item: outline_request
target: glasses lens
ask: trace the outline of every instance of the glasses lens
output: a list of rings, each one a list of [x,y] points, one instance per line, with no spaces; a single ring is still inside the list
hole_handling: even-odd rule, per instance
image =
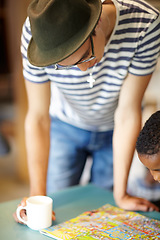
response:
[[[94,57],[96,56],[92,56],[88,59],[84,60],[77,63],[77,66],[79,64],[86,63],[96,58]]]

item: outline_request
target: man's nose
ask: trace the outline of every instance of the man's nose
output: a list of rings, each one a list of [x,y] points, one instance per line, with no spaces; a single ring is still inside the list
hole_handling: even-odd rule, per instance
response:
[[[87,62],[85,63],[77,64],[77,67],[82,71],[86,71],[89,67],[89,62]]]
[[[151,170],[152,177],[153,175],[154,180],[160,182],[160,176],[158,174],[154,174]]]

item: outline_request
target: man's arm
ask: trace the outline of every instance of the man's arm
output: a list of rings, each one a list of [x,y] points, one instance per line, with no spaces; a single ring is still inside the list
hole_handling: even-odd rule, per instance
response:
[[[30,196],[37,195],[46,195],[46,180],[48,163],[49,149],[49,142],[50,120],[49,116],[50,94],[50,82],[40,83],[35,83],[26,81],[26,87],[28,99],[28,110],[25,123],[25,135],[27,154],[28,166],[30,181]],[[25,206],[26,204],[26,199],[28,198],[23,198],[20,205]],[[26,215],[25,211],[21,211],[21,217],[26,219]],[[19,221],[14,211],[13,216],[16,222],[20,222]],[[55,215],[53,211],[52,220],[55,220]]]
[[[144,93],[147,86],[152,75],[142,76],[135,76],[129,73],[125,80],[120,93],[119,103],[115,115],[115,126],[113,140],[113,146],[114,168],[114,195],[116,203],[121,207],[127,210],[135,210],[148,211],[153,209],[158,210],[156,206],[145,199],[134,197],[129,196],[126,191],[128,178],[129,173],[135,148],[136,141],[141,127],[141,104]]]
[[[50,120],[49,115],[50,93],[50,83],[48,82],[40,84],[30,82],[26,80],[26,87],[28,99],[28,112],[26,117],[25,126],[25,134],[27,154],[29,174],[30,180],[30,195],[46,195],[46,180],[48,163],[49,149],[49,140]]]

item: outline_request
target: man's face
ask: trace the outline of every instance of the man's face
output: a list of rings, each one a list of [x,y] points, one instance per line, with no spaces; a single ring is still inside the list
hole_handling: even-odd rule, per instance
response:
[[[150,155],[138,154],[138,156],[140,160],[150,171],[155,181],[156,181],[160,182],[160,153],[152,155]]]
[[[104,52],[104,48],[105,44],[102,37],[101,39],[100,36],[101,35],[92,36],[93,41],[94,53],[95,58],[93,60],[79,64],[81,61],[89,59],[92,55],[92,49],[90,36],[83,45],[74,53],[70,56],[64,60],[58,63],[59,65],[64,66],[72,65],[76,64],[78,68],[82,71],[86,71],[88,68],[92,67],[97,63],[100,61],[103,56]]]

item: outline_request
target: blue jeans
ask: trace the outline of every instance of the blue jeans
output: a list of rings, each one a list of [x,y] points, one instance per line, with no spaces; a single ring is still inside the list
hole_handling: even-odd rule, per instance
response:
[[[112,141],[113,131],[101,132],[93,132],[81,129],[71,125],[63,122],[57,119],[51,119],[50,146],[50,152],[48,169],[47,184],[47,192],[53,192],[71,186],[79,184],[80,179],[88,156],[92,156],[91,157],[93,161],[91,169],[90,178],[90,182],[98,186],[108,189],[112,189],[113,185],[113,160]]]

